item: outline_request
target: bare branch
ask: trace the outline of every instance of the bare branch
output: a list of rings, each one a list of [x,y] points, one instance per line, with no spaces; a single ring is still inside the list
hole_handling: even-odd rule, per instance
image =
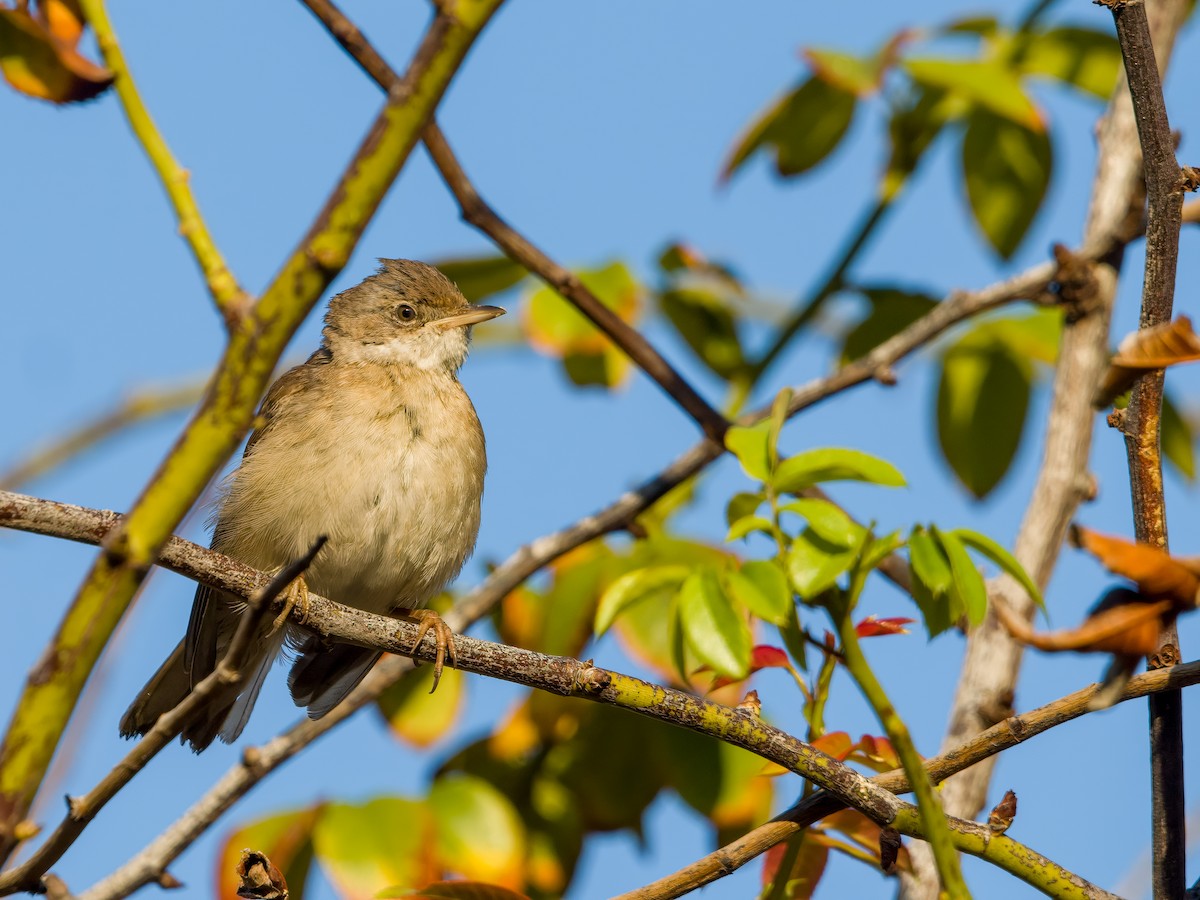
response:
[[[0,475],[0,490],[12,490],[60,466],[124,429],[147,420],[189,408],[199,402],[203,394],[203,384],[199,382],[172,388],[140,390],[132,394],[114,408],[47,444],[37,448],[24,459],[19,460]]]
[[[1168,322],[1172,317],[1185,179],[1176,158],[1145,3],[1109,2],[1120,44],[1142,152],[1147,205],[1145,268],[1140,318],[1142,329]],[[1150,728],[1154,897],[1164,900],[1181,896],[1186,888],[1185,801],[1181,694],[1177,690],[1150,698]],[[1129,466],[1135,531],[1138,541],[1167,549],[1167,535],[1160,441],[1164,372],[1146,372],[1134,385],[1123,422]],[[1177,630],[1173,620],[1160,634],[1158,651],[1148,660],[1151,667],[1171,665],[1181,659]]]
[[[614,900],[671,900],[727,876],[778,844],[844,807],[838,799],[827,793],[817,791],[789,809],[725,846],[658,881],[620,896]],[[933,782],[939,782],[1049,730],[1095,711],[1090,704],[1102,686],[1094,684],[1029,712],[1011,716],[956,747],[924,763]],[[1115,702],[1119,703],[1180,689],[1200,682],[1200,660],[1166,669],[1152,670],[1132,678]],[[873,782],[894,793],[901,794],[909,790],[908,780],[902,769],[872,777]]]
[[[701,428],[708,437],[719,444],[729,423],[697,393],[695,389],[645,338],[610,309],[570,271],[554,261],[501,218],[482,198],[469,179],[436,123],[431,120],[423,133],[423,140],[440,174],[459,205],[464,219],[484,233],[509,257],[543,280],[567,299],[667,393]],[[401,80],[357,27],[330,0],[303,0],[306,6],[364,71],[387,93]]]

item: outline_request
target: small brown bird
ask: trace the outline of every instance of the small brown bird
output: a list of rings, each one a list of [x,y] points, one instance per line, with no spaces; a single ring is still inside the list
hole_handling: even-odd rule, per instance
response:
[[[374,613],[398,613],[434,630],[442,650],[451,634],[434,612],[422,609],[460,570],[476,543],[486,462],[483,430],[456,373],[467,356],[470,326],[501,315],[502,308],[469,305],[453,283],[432,266],[409,260],[382,260],[379,272],[331,299],[320,347],[306,362],[281,376],[268,391],[239,468],[226,480],[216,513],[212,548],[256,568],[271,572],[303,556],[321,534],[329,539],[305,575],[307,586],[320,595]],[[198,753],[218,737],[230,743],[243,731],[270,665],[286,645],[295,655],[288,681],[292,697],[313,719],[325,715],[361,681],[381,653],[347,644],[330,644],[281,618],[263,627],[237,697],[211,705],[186,726],[181,737]],[[242,599],[201,585],[196,592],[187,634],[129,707],[119,726],[124,737],[142,734],[213,670],[227,648],[245,605]]]

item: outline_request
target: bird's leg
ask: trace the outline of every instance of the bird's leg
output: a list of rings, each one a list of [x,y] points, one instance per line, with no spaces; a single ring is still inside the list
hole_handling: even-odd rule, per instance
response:
[[[309,591],[304,577],[300,574],[289,585],[285,594],[283,609],[273,622],[271,632],[277,631],[286,621],[295,607],[299,606],[301,610],[300,622],[304,623],[307,619],[309,606]]]
[[[440,680],[445,659],[449,657],[452,667],[457,667],[457,659],[453,631],[435,611],[427,608],[399,611],[400,616],[418,625],[418,633],[413,646],[414,654],[428,631],[433,631],[436,645],[436,655],[434,665],[434,678],[430,693],[435,691]]]

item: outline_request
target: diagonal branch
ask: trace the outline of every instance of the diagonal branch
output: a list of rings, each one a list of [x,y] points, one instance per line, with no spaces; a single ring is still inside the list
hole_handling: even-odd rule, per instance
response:
[[[459,205],[464,219],[484,233],[509,257],[543,280],[567,299],[667,393],[702,429],[708,437],[719,444],[729,423],[700,396],[697,392],[645,338],[610,309],[570,271],[553,260],[501,218],[481,197],[467,176],[436,123],[430,120],[422,137],[434,163]],[[306,6],[372,80],[385,91],[390,91],[399,81],[399,77],[357,27],[329,0],[303,0]]]
[[[643,716],[705,734],[760,755],[813,782],[882,825],[890,825],[902,833],[924,838],[926,831],[916,807],[847,766],[750,713],[578,661],[455,634],[455,667],[550,692],[620,707]],[[302,616],[306,628],[331,641],[350,643],[429,662],[438,657],[435,637],[428,635],[417,645],[418,625],[365,612],[310,594],[307,610],[292,611],[297,622]],[[973,822],[950,818],[947,822],[954,847],[990,861],[1054,897],[1108,898],[1112,896],[1010,838],[993,835]],[[160,563],[219,589],[249,598],[275,589],[266,574],[176,537],[164,549]],[[50,530],[49,521],[72,525],[72,537],[87,533],[97,541],[118,521],[112,514],[6,494],[0,507],[9,524],[40,522],[43,530]],[[82,896],[92,898],[125,896],[132,884],[123,881],[118,889],[104,882]],[[248,751],[241,769],[255,771],[254,780],[264,775],[263,751]],[[318,731],[323,721],[302,723],[264,749],[270,751],[277,742]],[[155,872],[141,870],[141,884],[161,878],[168,860],[163,860]],[[347,706],[362,706],[358,694],[371,692],[378,680],[373,677]],[[336,721],[353,711],[338,708],[328,717]],[[283,760],[300,748],[288,745]],[[164,717],[177,717],[178,709]]]
[[[845,807],[836,797],[824,792],[817,792],[806,797],[786,811],[711,854],[660,880],[623,895],[615,900],[672,900],[728,875],[798,832]],[[925,761],[925,767],[934,782],[939,782],[1049,730],[1095,711],[1092,701],[1102,687],[1094,684],[1029,712],[1013,715],[943,754]],[[1149,671],[1130,679],[1115,703],[1157,695],[1200,683],[1200,660],[1170,668]],[[872,777],[873,782],[894,793],[901,794],[909,790],[908,778],[901,769]]]
[[[251,303],[251,298],[239,285],[213,240],[190,187],[190,173],[176,161],[144,104],[129,69],[102,0],[81,0],[80,5],[96,36],[98,45],[107,66],[115,75],[114,88],[133,132],[161,180],[179,222],[179,232],[187,242],[200,267],[213,301],[231,331],[239,318],[245,314]]]
[[[344,267],[371,217],[411,153],[421,132],[470,47],[503,0],[458,0],[451,11],[436,14],[404,78],[394,89],[310,229],[253,309],[238,321],[203,402],[119,529],[110,534],[39,665],[28,679],[0,748],[0,860],[7,858],[17,841],[17,827],[30,807],[87,677],[162,546],[250,426],[257,404],[287,341],[332,279]],[[102,0],[88,0],[96,8]]]

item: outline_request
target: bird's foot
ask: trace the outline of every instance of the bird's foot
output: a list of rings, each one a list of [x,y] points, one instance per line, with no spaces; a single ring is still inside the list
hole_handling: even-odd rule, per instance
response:
[[[284,602],[283,609],[273,622],[272,627],[272,632],[278,631],[288,619],[293,609],[298,606],[301,610],[300,619],[301,624],[307,621],[309,606],[309,590],[302,574],[290,583],[284,596]]]
[[[422,608],[414,610],[404,610],[402,616],[418,625],[418,633],[413,647],[414,654],[428,632],[433,631],[436,645],[433,684],[429,693],[436,691],[442,673],[445,660],[449,657],[452,667],[457,667],[457,658],[453,631],[435,610]]]

